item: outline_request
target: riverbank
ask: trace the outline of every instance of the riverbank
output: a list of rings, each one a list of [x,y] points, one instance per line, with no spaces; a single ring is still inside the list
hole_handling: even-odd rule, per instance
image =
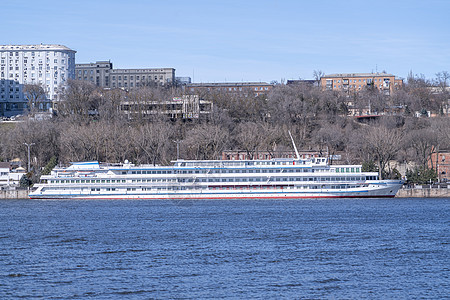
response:
[[[408,198],[412,197],[419,198],[441,198],[450,197],[450,188],[403,188],[398,191],[396,195],[396,198]]]
[[[24,189],[17,189],[15,190],[1,190],[0,193],[0,199],[28,199],[28,190]]]

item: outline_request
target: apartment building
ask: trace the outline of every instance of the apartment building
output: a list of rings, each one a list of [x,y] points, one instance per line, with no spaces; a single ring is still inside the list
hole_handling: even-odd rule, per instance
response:
[[[228,82],[226,83],[193,83],[185,85],[185,91],[191,93],[203,94],[206,93],[216,93],[239,94],[243,94],[246,96],[251,95],[255,96],[266,95],[270,92],[274,85],[268,83],[262,82]]]
[[[387,94],[391,94],[395,90],[399,88],[403,85],[403,80],[392,74],[382,73],[344,73],[342,74],[332,74],[323,76],[320,80],[320,85],[322,89],[327,90],[349,92],[357,92],[369,87],[373,87]]]
[[[97,86],[105,88],[120,88],[127,89],[149,85],[172,85],[175,81],[175,68],[156,68],[134,69],[113,69],[113,64],[109,61],[98,61],[94,63],[84,63],[76,64],[75,69],[75,79],[87,81],[91,82]]]
[[[28,84],[41,84],[44,88],[48,99],[54,101],[59,100],[58,95],[60,89],[64,87],[68,79],[75,78],[75,51],[63,45],[39,44],[41,45],[0,45],[0,80],[7,80],[16,82],[21,85]]]

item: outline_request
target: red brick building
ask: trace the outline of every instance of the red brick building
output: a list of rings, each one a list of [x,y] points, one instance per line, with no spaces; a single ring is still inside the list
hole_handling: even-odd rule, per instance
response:
[[[383,91],[387,94],[391,94],[396,89],[400,88],[403,84],[403,80],[391,74],[383,73],[344,73],[342,74],[332,74],[321,77],[320,84],[323,90],[328,90],[350,92],[355,92],[360,91],[367,87],[374,87],[381,91]]]
[[[429,167],[435,169],[437,173],[440,182],[445,181],[450,181],[450,150],[441,150],[437,152],[436,152],[431,155],[431,159],[429,163]]]

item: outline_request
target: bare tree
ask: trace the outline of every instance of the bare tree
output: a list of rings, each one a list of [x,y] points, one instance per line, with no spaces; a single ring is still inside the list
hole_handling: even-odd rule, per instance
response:
[[[23,161],[27,161],[27,150],[23,143],[32,144],[34,145],[30,148],[31,156],[31,167],[38,173],[50,158],[54,156],[58,156],[59,132],[59,128],[50,121],[35,121],[28,118],[23,122],[19,123],[4,134],[0,140],[1,140],[3,155],[8,159],[12,159],[18,157]]]
[[[431,128],[422,129],[416,130],[409,132],[408,139],[408,143],[411,148],[415,151],[416,157],[417,162],[424,168],[428,168],[428,163],[431,158],[431,156],[434,152],[436,148],[437,143],[437,137]]]
[[[380,178],[382,178],[385,170],[390,160],[394,159],[398,151],[402,145],[403,135],[400,130],[396,129],[389,129],[383,126],[378,126],[374,127],[369,127],[362,131],[364,135],[359,138],[364,142],[366,146],[365,151],[373,157],[373,160],[377,162],[379,168]]]
[[[313,73],[313,77],[315,80],[318,86],[320,85],[320,81],[323,76],[325,76],[325,73],[323,71],[319,70],[314,70]]]
[[[27,100],[27,107],[29,112],[43,110],[45,109],[44,105],[46,98],[46,94],[44,88],[42,84],[25,84],[24,87],[23,91],[25,96]]]
[[[149,123],[141,126],[135,129],[132,134],[131,137],[133,143],[136,147],[140,154],[133,159],[138,163],[148,162],[154,165],[159,164],[167,164],[170,160],[170,156],[168,156],[169,149],[173,148],[172,137],[174,133],[174,128],[167,123],[159,122],[155,123]]]
[[[450,73],[447,71],[443,71],[436,73],[435,85],[440,88],[442,93],[443,93],[447,92],[447,88],[449,85],[450,77]]]
[[[265,134],[264,129],[260,124],[253,122],[245,122],[247,123],[242,123],[238,125],[235,129],[234,137],[236,141],[236,143],[240,150],[246,151],[249,159],[253,159],[258,150],[262,147]]]
[[[70,116],[86,121],[89,117],[89,113],[94,113],[98,110],[100,99],[100,93],[93,93],[96,91],[96,87],[91,82],[72,80],[68,80],[68,86],[63,92],[62,97],[62,101],[59,102],[57,109],[58,113],[66,116]]]
[[[220,159],[222,153],[229,144],[230,135],[227,128],[216,125],[201,124],[196,126],[187,132],[185,139],[183,141],[183,148],[186,149],[186,153],[189,158],[198,159]]]

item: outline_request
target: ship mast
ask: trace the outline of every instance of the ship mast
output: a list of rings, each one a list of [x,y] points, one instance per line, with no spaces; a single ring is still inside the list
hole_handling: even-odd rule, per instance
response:
[[[292,142],[293,144],[294,149],[296,154],[297,160],[300,160],[299,152],[298,151],[295,143],[290,131],[288,131],[289,134]]]

